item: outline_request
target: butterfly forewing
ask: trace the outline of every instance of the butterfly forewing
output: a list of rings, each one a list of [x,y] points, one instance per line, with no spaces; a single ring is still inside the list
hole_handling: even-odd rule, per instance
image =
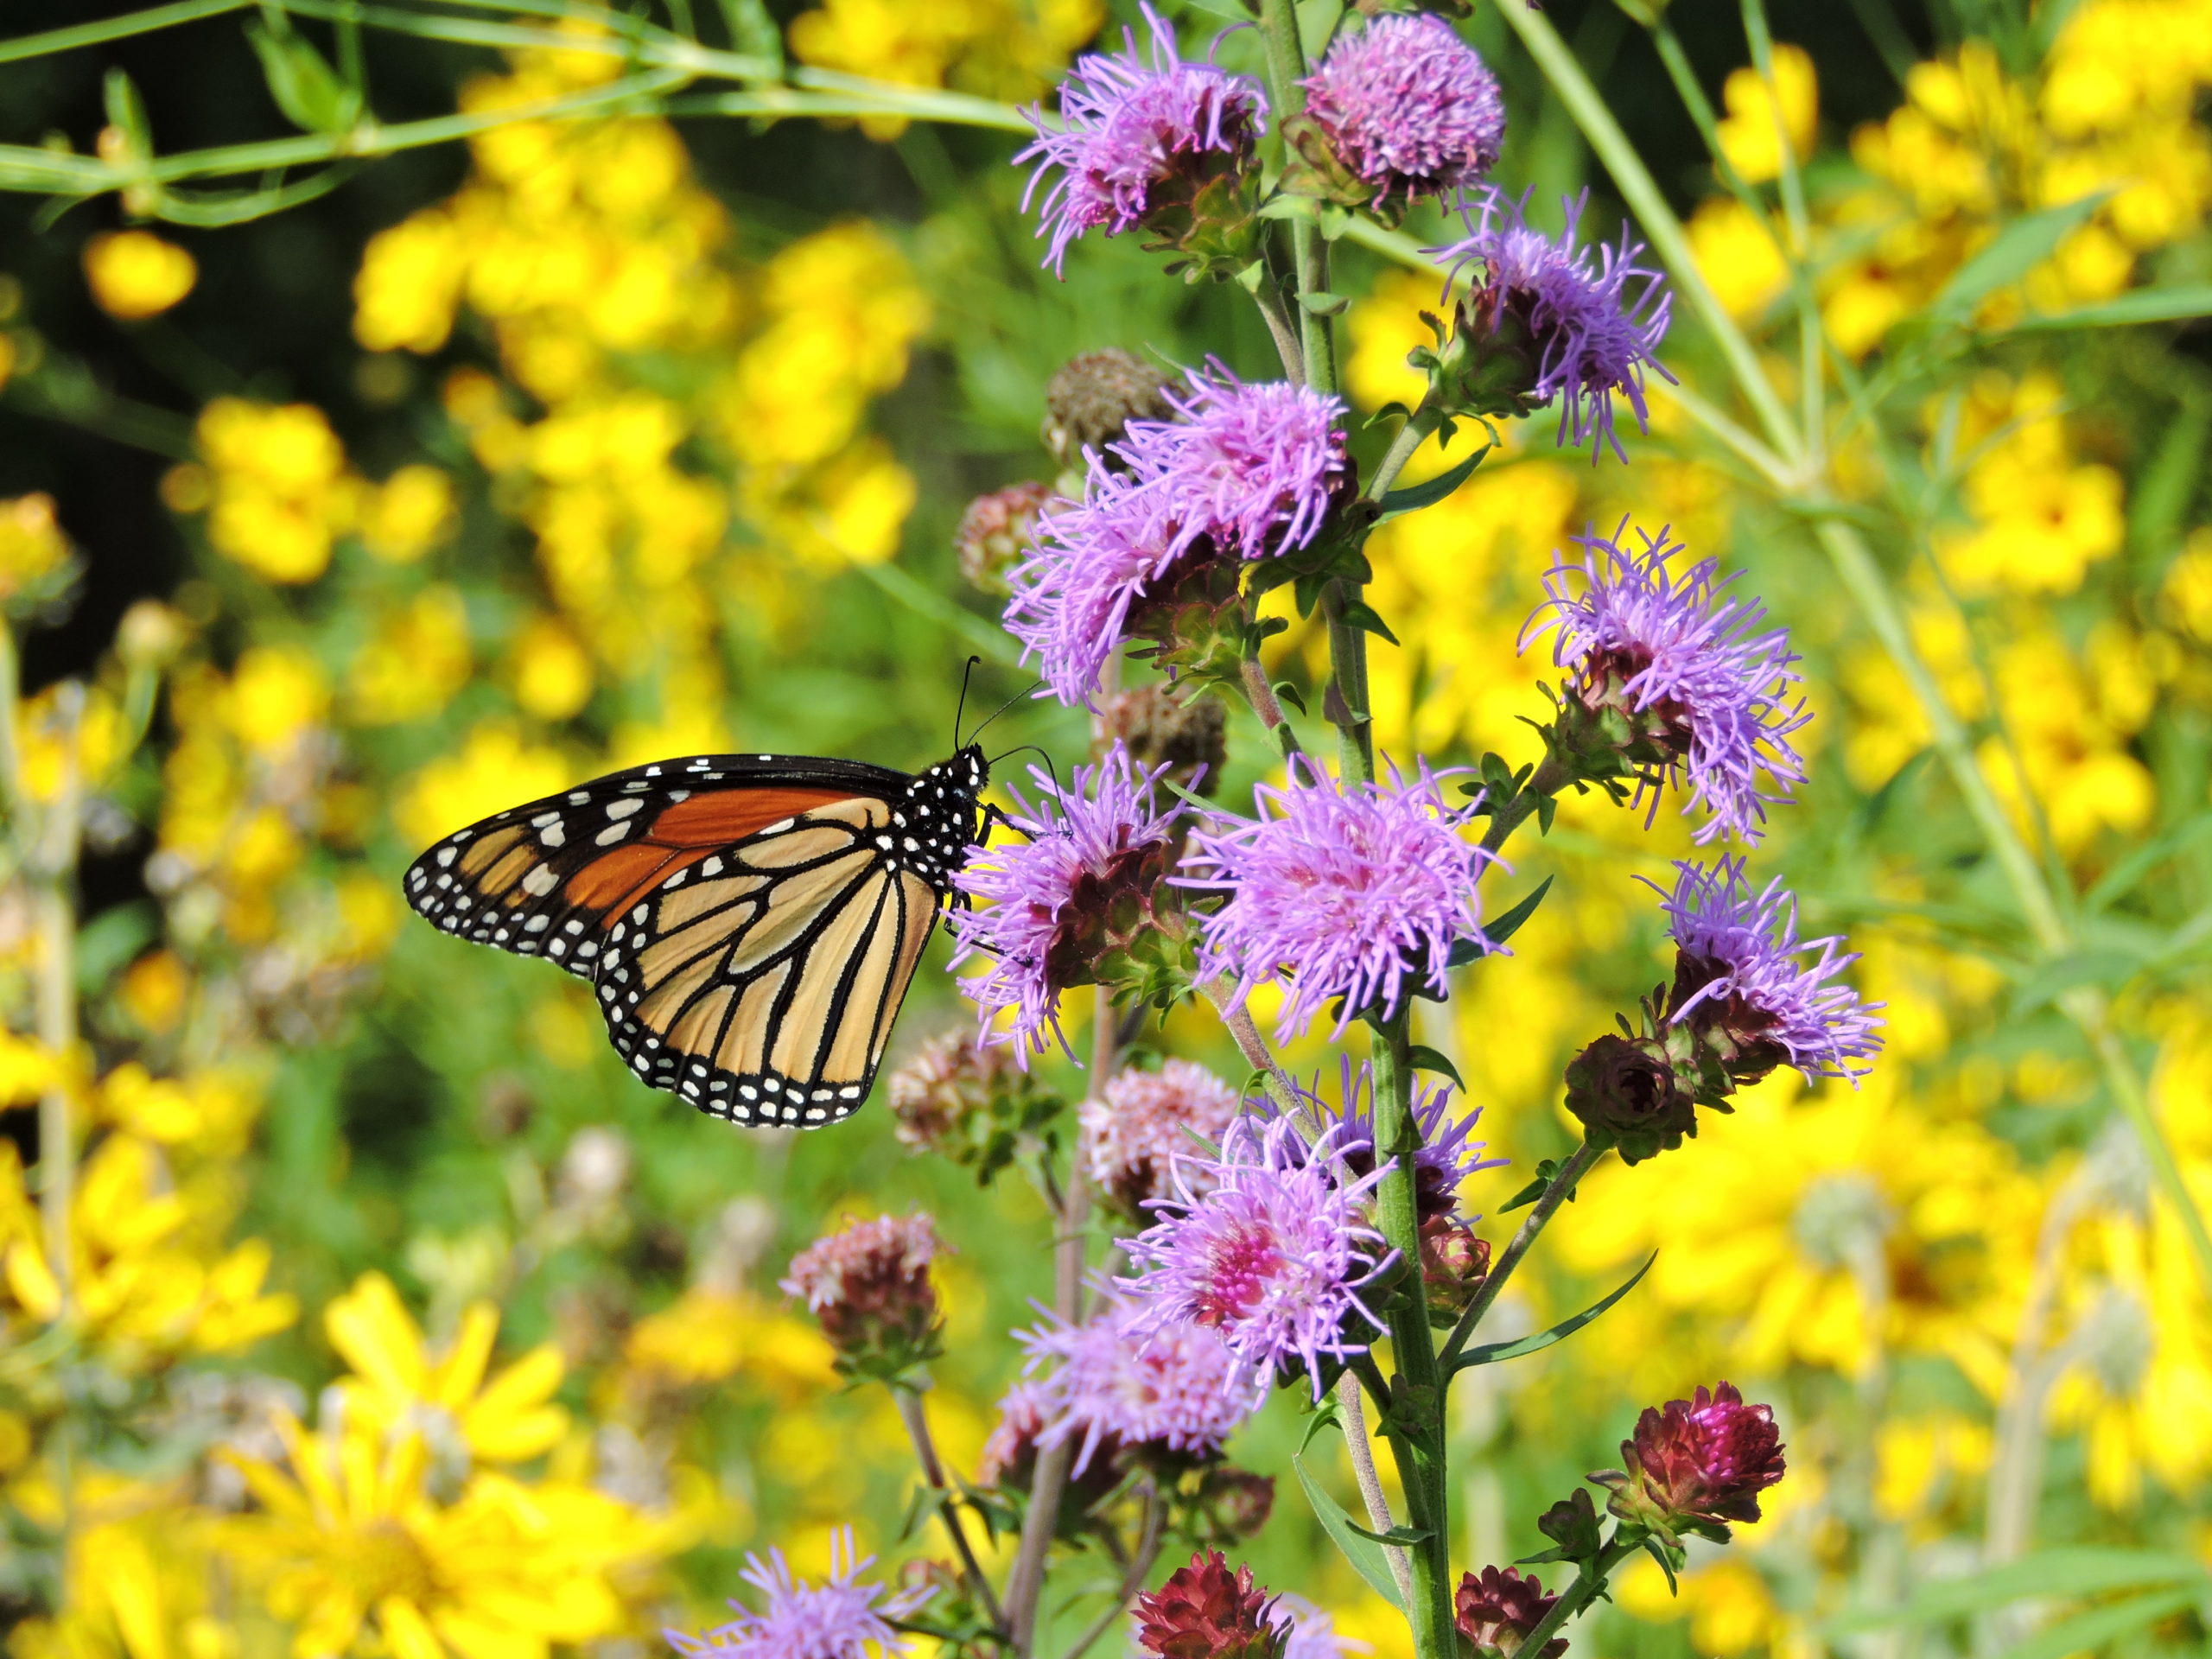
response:
[[[441,929],[520,954],[545,956],[594,983],[615,1046],[639,1077],[733,1121],[820,1126],[848,1116],[865,1099],[962,849],[975,833],[975,800],[987,773],[980,755],[969,750],[917,776],[841,761],[713,755],[639,767],[497,815],[432,847],[407,874],[410,902]]]

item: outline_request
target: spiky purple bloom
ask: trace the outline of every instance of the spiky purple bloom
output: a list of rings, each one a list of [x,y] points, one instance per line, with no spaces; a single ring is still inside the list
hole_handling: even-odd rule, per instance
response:
[[[765,1597],[765,1610],[754,1614],[733,1600],[735,1621],[695,1635],[666,1630],[664,1636],[685,1659],[866,1659],[870,1649],[885,1656],[911,1652],[912,1644],[888,1622],[912,1612],[934,1592],[927,1586],[893,1592],[859,1580],[874,1557],[855,1559],[852,1532],[849,1527],[832,1533],[830,1575],[817,1587],[795,1577],[780,1550],[771,1548],[767,1562],[750,1554],[741,1576]]]
[[[1378,16],[1362,30],[1340,34],[1316,72],[1303,83],[1308,92],[1307,114],[1326,135],[1338,158],[1386,201],[1394,192],[1410,200],[1472,181],[1491,170],[1499,159],[1506,115],[1498,82],[1477,54],[1441,18],[1427,14]]]
[[[1756,844],[1768,805],[1784,804],[1806,772],[1789,738],[1812,717],[1802,701],[1785,700],[1800,678],[1784,628],[1768,628],[1761,602],[1724,594],[1737,577],[1719,578],[1717,560],[1708,558],[1676,575],[1667,566],[1681,544],[1638,531],[1644,550],[1630,555],[1618,543],[1630,521],[1624,517],[1611,538],[1593,533],[1576,538],[1585,555],[1580,564],[1562,562],[1545,575],[1545,601],[1523,626],[1522,646],[1550,632],[1554,663],[1576,673],[1567,694],[1593,709],[1610,701],[1645,723],[1666,756],[1658,776],[1671,776],[1689,794],[1683,810],[1700,808],[1711,816],[1693,836],[1700,845],[1728,833]]]
[[[1350,493],[1351,481],[1343,421],[1348,407],[1337,397],[1287,382],[1245,384],[1215,360],[1187,375],[1188,391],[1164,394],[1179,418],[1171,422],[1131,421],[1122,442],[1112,447],[1136,480],[1158,492],[1158,508],[1171,522],[1178,552],[1203,537],[1250,560],[1309,544],[1337,499]]]
[[[1503,1166],[1507,1159],[1480,1157],[1484,1143],[1471,1139],[1480,1116],[1479,1106],[1453,1116],[1449,1084],[1426,1089],[1416,1081],[1413,1088],[1412,1109],[1421,1142],[1414,1160],[1418,1217],[1424,1222],[1456,1211],[1459,1187],[1467,1176],[1482,1170]],[[1356,1068],[1348,1056],[1341,1059],[1338,1103],[1332,1108],[1322,1100],[1317,1090],[1294,1087],[1316,1120],[1336,1134],[1334,1144],[1338,1158],[1356,1177],[1369,1174],[1375,1166],[1372,1067],[1364,1062]],[[1280,1115],[1271,1098],[1255,1101],[1251,1110],[1263,1120]]]
[[[1288,984],[1276,1037],[1288,1042],[1335,998],[1344,999],[1334,1035],[1370,1007],[1396,1009],[1411,978],[1441,994],[1453,945],[1469,940],[1486,952],[1477,879],[1495,856],[1468,842],[1458,831],[1471,809],[1446,806],[1436,776],[1424,762],[1410,784],[1391,766],[1389,781],[1343,786],[1309,762],[1286,788],[1262,785],[1254,791],[1261,815],[1250,821],[1220,814],[1192,836],[1185,886],[1230,890],[1228,903],[1200,918],[1199,978],[1229,973],[1237,980],[1236,1006],[1262,983]]]
[[[1574,238],[1587,194],[1565,203],[1566,226],[1556,242],[1529,226],[1522,216],[1525,202],[1486,186],[1461,203],[1470,234],[1430,254],[1451,261],[1453,278],[1467,264],[1478,264],[1483,271],[1460,304],[1459,327],[1493,331],[1509,322],[1527,332],[1535,354],[1534,400],[1561,399],[1559,442],[1593,441],[1593,459],[1607,447],[1625,460],[1614,430],[1613,397],[1625,398],[1643,429],[1648,423],[1643,377],[1647,366],[1671,383],[1674,378],[1655,357],[1668,328],[1672,302],[1657,272],[1634,263],[1643,246],[1630,242],[1625,226],[1618,246],[1577,247]]]
[[[1156,806],[1153,785],[1167,768],[1139,769],[1119,743],[1096,766],[1076,767],[1065,788],[1037,766],[1029,771],[1039,798],[1034,807],[1014,787],[1007,791],[1015,809],[1005,821],[1027,840],[970,849],[953,885],[983,906],[950,912],[957,948],[950,965],[956,969],[978,954],[993,958],[989,971],[958,982],[981,1011],[984,1043],[1012,1043],[1022,1063],[1058,1035],[1058,997],[1090,964],[1086,955],[1108,912],[1125,898],[1144,911],[1161,874],[1177,810]],[[1010,1031],[996,1030],[995,1017],[1008,1008],[1015,1014]]]
[[[1052,1317],[1039,1330],[1014,1333],[1029,1354],[1026,1375],[1058,1362],[1031,1385],[1044,1425],[1034,1443],[1043,1447],[1078,1440],[1073,1473],[1083,1474],[1099,1449],[1153,1447],[1197,1459],[1215,1454],[1255,1408],[1249,1377],[1218,1331],[1184,1320],[1138,1329],[1142,1307],[1109,1289],[1089,1319],[1075,1326]]]
[[[1039,135],[1014,161],[1037,163],[1022,201],[1025,210],[1054,168],[1060,174],[1044,194],[1038,234],[1050,240],[1045,264],[1058,274],[1070,245],[1089,229],[1103,226],[1109,236],[1131,230],[1154,207],[1156,190],[1215,155],[1242,161],[1265,125],[1266,99],[1258,83],[1208,65],[1181,61],[1173,29],[1147,3],[1140,7],[1150,31],[1150,65],[1141,60],[1135,32],[1125,29],[1123,54],[1084,54],[1059,89],[1060,130],[1048,129],[1036,108],[1025,111]]]
[[[1004,613],[1004,626],[1023,646],[1022,661],[1036,660],[1047,689],[1066,704],[1087,704],[1099,687],[1103,667],[1125,639],[1131,610],[1154,592],[1189,545],[1179,541],[1160,490],[1109,467],[1093,453],[1083,500],[1046,511],[1037,523],[1034,551],[1009,574],[1012,597]]]
[[[1217,1332],[1241,1364],[1255,1405],[1281,1373],[1305,1369],[1320,1398],[1322,1358],[1363,1353],[1382,1322],[1360,1294],[1396,1256],[1362,1219],[1370,1193],[1389,1167],[1359,1177],[1344,1166],[1338,1148],[1342,1128],[1331,1129],[1310,1147],[1287,1119],[1264,1124],[1249,1117],[1236,1119],[1224,1134],[1219,1158],[1176,1157],[1174,1193],[1154,1205],[1161,1219],[1123,1246],[1140,1271],[1116,1281],[1141,1304],[1135,1330],[1160,1330],[1191,1322]]]
[[[1744,859],[1723,858],[1713,868],[1681,861],[1675,887],[1662,902],[1681,956],[1669,1014],[1673,1022],[1712,1023],[1751,1053],[1767,1046],[1808,1077],[1859,1077],[1881,1050],[1879,1004],[1865,1005],[1852,986],[1831,982],[1857,959],[1834,936],[1801,942],[1797,936],[1796,902],[1776,879],[1754,896],[1746,881]]]

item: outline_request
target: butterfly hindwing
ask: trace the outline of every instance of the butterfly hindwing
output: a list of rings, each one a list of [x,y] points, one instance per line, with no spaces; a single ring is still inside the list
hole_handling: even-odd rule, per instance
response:
[[[593,982],[614,1046],[638,1077],[731,1122],[818,1127],[846,1117],[867,1098],[898,1011],[950,886],[950,871],[975,831],[974,806],[986,769],[973,750],[915,776],[846,761],[711,755],[632,769],[494,816],[440,842],[417,860],[406,878],[410,903],[443,930],[520,954],[545,956]]]

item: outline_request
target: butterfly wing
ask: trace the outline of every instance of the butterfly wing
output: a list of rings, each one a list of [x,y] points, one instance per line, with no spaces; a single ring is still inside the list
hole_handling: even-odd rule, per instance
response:
[[[891,1027],[935,922],[943,888],[916,869],[903,802],[916,779],[886,769],[835,760],[709,755],[634,769],[499,814],[430,848],[406,876],[410,902],[442,930],[523,955],[543,956],[594,982],[614,1046],[639,1078],[734,1122],[823,1126],[848,1116],[867,1098]]]

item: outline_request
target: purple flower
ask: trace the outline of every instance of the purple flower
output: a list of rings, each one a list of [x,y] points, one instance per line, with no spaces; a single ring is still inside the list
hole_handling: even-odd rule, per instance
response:
[[[1287,1592],[1278,1596],[1274,1603],[1275,1623],[1287,1638],[1279,1659],[1343,1659],[1343,1656],[1372,1652],[1371,1644],[1337,1631],[1332,1614],[1299,1596]]]
[[[1338,157],[1385,202],[1394,189],[1411,199],[1471,181],[1497,165],[1504,134],[1505,111],[1498,83],[1477,54],[1440,17],[1395,16],[1376,16],[1363,31],[1341,34],[1314,74],[1303,83],[1308,92],[1307,114],[1325,134]]]
[[[891,1593],[880,1586],[861,1584],[858,1575],[873,1563],[874,1557],[855,1560],[851,1530],[849,1527],[832,1533],[830,1572],[819,1588],[794,1578],[780,1550],[771,1548],[767,1563],[749,1554],[741,1577],[762,1593],[767,1605],[762,1613],[749,1613],[736,1601],[729,1604],[739,1618],[726,1625],[690,1635],[670,1630],[663,1632],[674,1648],[689,1659],[865,1659],[870,1647],[885,1655],[909,1652],[912,1645],[888,1622],[915,1611],[932,1592],[928,1587]]]
[[[1478,334],[1524,334],[1535,355],[1532,394],[1536,402],[1561,398],[1560,442],[1593,438],[1593,458],[1608,445],[1625,460],[1614,432],[1612,397],[1625,397],[1643,429],[1647,423],[1643,378],[1646,364],[1671,383],[1674,378],[1655,359],[1669,323],[1672,297],[1662,291],[1659,274],[1633,263],[1643,245],[1631,245],[1624,226],[1619,246],[1592,249],[1575,247],[1575,232],[1587,195],[1566,203],[1566,228],[1555,243],[1527,225],[1522,215],[1524,203],[1487,186],[1461,206],[1470,234],[1430,253],[1452,261],[1453,278],[1465,265],[1479,262],[1484,270],[1459,306],[1459,327]]]
[[[1140,7],[1151,32],[1151,67],[1140,61],[1135,32],[1125,29],[1123,54],[1086,54],[1077,59],[1058,93],[1062,130],[1051,130],[1035,109],[1027,112],[1039,136],[1014,160],[1038,162],[1022,200],[1025,209],[1053,168],[1060,172],[1044,195],[1038,235],[1050,238],[1046,266],[1059,273],[1070,244],[1090,228],[1103,226],[1109,236],[1133,229],[1157,207],[1188,198],[1217,155],[1236,166],[1249,157],[1255,137],[1265,130],[1266,99],[1257,83],[1213,67],[1180,61],[1173,29],[1147,4]]]
[[[1101,950],[1116,942],[1109,929],[1116,915],[1127,912],[1140,930],[1154,925],[1152,907],[1165,876],[1176,810],[1155,807],[1153,784],[1166,766],[1141,770],[1118,743],[1097,766],[1075,768],[1065,789],[1036,766],[1030,769],[1039,802],[1033,807],[1014,788],[1007,791],[1015,810],[1005,821],[1027,841],[972,848],[953,885],[985,907],[950,912],[957,948],[953,968],[980,954],[995,958],[987,973],[961,980],[961,988],[980,1007],[986,1043],[1013,1042],[1021,1060],[1045,1048],[1046,1031],[1058,1039],[1058,997],[1070,985],[1084,982]],[[994,1018],[1007,1008],[1015,1011],[1011,1031],[995,1031]]]
[[[1109,467],[1094,452],[1082,502],[1047,510],[1037,524],[1034,551],[1008,575],[1012,594],[1003,625],[1023,645],[1022,661],[1036,658],[1047,688],[1065,704],[1087,703],[1099,685],[1103,666],[1120,646],[1128,630],[1130,613],[1157,589],[1189,546],[1178,541],[1160,490]]]
[[[1796,902],[1775,879],[1754,897],[1745,881],[1744,859],[1722,858],[1713,868],[1681,861],[1674,892],[1662,899],[1680,954],[1669,1018],[1725,1038],[1738,1053],[1731,1070],[1754,1075],[1786,1061],[1809,1079],[1863,1075],[1881,1047],[1879,1004],[1864,1005],[1853,988],[1832,982],[1859,957],[1840,952],[1841,940],[1833,937],[1800,942],[1796,934]]]
[[[1179,553],[1203,537],[1250,560],[1309,544],[1334,503],[1351,487],[1341,398],[1287,382],[1243,384],[1216,360],[1188,374],[1189,392],[1165,394],[1179,418],[1173,422],[1131,421],[1122,442],[1112,447],[1136,479],[1155,487]]]
[[[1344,999],[1334,1031],[1339,1037],[1353,1017],[1377,1004],[1394,1012],[1411,977],[1441,994],[1453,945],[1469,940],[1485,951],[1477,878],[1495,856],[1469,843],[1457,831],[1469,812],[1444,804],[1438,778],[1423,762],[1417,780],[1408,785],[1392,766],[1389,784],[1358,784],[1347,790],[1308,762],[1304,782],[1255,789],[1262,816],[1247,822],[1224,814],[1192,837],[1187,887],[1229,888],[1228,903],[1202,918],[1198,976],[1235,976],[1239,1004],[1261,983],[1290,984],[1276,1036],[1287,1042],[1334,998]]]
[[[1029,1386],[1044,1425],[1034,1443],[1046,1448],[1081,1437],[1073,1472],[1083,1474],[1099,1449],[1148,1447],[1200,1459],[1216,1453],[1257,1403],[1241,1364],[1217,1331],[1184,1320],[1140,1330],[1141,1306],[1109,1291],[1090,1319],[1076,1326],[1052,1318],[1043,1329],[1014,1333],[1030,1354],[1026,1375],[1054,1360],[1058,1366]]]
[[[1079,1109],[1083,1154],[1091,1179],[1128,1214],[1141,1216],[1145,1204],[1167,1192],[1173,1157],[1198,1150],[1193,1135],[1216,1141],[1243,1103],[1238,1092],[1204,1067],[1185,1059],[1169,1058],[1155,1071],[1126,1068],[1107,1083],[1099,1096],[1085,1100]]]
[[[1731,1522],[1755,1522],[1762,1516],[1758,1494],[1780,1482],[1786,1471],[1786,1459],[1770,1407],[1745,1402],[1739,1390],[1724,1380],[1709,1391],[1700,1384],[1690,1400],[1677,1400],[1643,1411],[1632,1439],[1620,1444],[1625,1469],[1591,1477],[1613,1491],[1607,1508],[1625,1522],[1645,1525],[1671,1542],[1678,1530],[1693,1532],[1718,1542],[1729,1541]]]
[[[1727,833],[1756,842],[1769,804],[1783,804],[1804,775],[1803,763],[1787,740],[1812,717],[1802,701],[1783,701],[1799,678],[1785,629],[1764,630],[1766,615],[1758,601],[1721,596],[1733,577],[1719,581],[1717,561],[1707,558],[1677,576],[1666,565],[1681,544],[1639,531],[1644,545],[1640,556],[1624,550],[1617,539],[1629,524],[1625,517],[1611,539],[1594,533],[1577,538],[1584,560],[1556,566],[1544,577],[1548,597],[1524,626],[1522,645],[1553,631],[1552,660],[1576,675],[1566,695],[1588,716],[1611,713],[1629,721],[1647,749],[1630,757],[1643,765],[1656,811],[1657,780],[1671,776],[1689,792],[1685,811],[1700,807],[1711,816],[1693,837],[1701,844]]]
[[[1414,1083],[1412,1106],[1421,1143],[1415,1155],[1415,1189],[1419,1218],[1425,1222],[1455,1211],[1459,1187],[1465,1177],[1481,1170],[1503,1166],[1508,1160],[1479,1157],[1484,1143],[1470,1139],[1481,1115],[1477,1107],[1457,1117],[1451,1116],[1451,1087],[1444,1084],[1429,1090]],[[1317,1090],[1295,1089],[1324,1127],[1335,1132],[1334,1148],[1344,1166],[1356,1176],[1366,1176],[1375,1166],[1372,1068],[1363,1062],[1356,1070],[1348,1056],[1341,1060],[1340,1103],[1332,1109],[1323,1103]],[[1278,1116],[1273,1101],[1262,1098],[1253,1105],[1255,1115],[1265,1119]]]
[[[1355,1177],[1338,1153],[1339,1126],[1310,1147],[1287,1119],[1262,1124],[1247,1116],[1230,1124],[1217,1159],[1177,1156],[1174,1194],[1154,1204],[1161,1219],[1123,1246],[1140,1271],[1116,1282],[1138,1298],[1143,1308],[1131,1329],[1156,1331],[1191,1322],[1217,1332],[1243,1367],[1255,1405],[1280,1373],[1304,1368],[1321,1395],[1321,1358],[1363,1353],[1382,1322],[1359,1294],[1395,1257],[1361,1218],[1382,1171]]]

